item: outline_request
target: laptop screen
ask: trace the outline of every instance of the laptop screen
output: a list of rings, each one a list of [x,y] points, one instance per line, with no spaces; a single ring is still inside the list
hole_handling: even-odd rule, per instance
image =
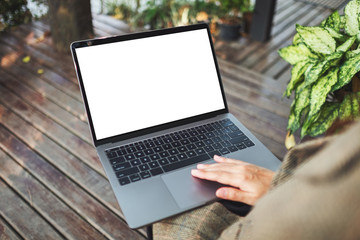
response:
[[[208,35],[206,28],[195,30],[129,40],[78,48],[75,49],[88,104],[95,133],[95,139],[99,140],[187,118],[223,109],[225,108],[224,102]]]

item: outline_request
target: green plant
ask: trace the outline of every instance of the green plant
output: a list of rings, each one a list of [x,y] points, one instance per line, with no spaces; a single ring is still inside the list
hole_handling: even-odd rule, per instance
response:
[[[288,124],[288,129],[292,134],[301,127],[301,138],[306,135],[315,136],[323,133],[337,120],[353,119],[359,117],[360,103],[359,73],[360,69],[360,0],[353,0],[348,3],[344,11],[344,15],[340,15],[337,10],[333,13],[318,26],[308,27],[297,25],[296,28],[297,33],[294,37],[292,45],[279,50],[280,56],[292,65],[291,78],[284,95],[290,97],[292,92],[296,92],[291,107]]]
[[[1,0],[0,3],[0,31],[8,29],[13,26],[14,26],[31,21],[31,14],[28,8],[27,7],[27,0]]]
[[[237,24],[241,22],[241,18],[243,13],[246,12],[251,11],[251,4],[250,0],[223,0],[219,1],[215,1],[216,5],[220,6],[219,7],[218,11],[218,16],[220,20],[222,23],[231,24]]]
[[[106,2],[107,14],[110,15],[111,15],[118,19],[124,20],[126,21],[130,21],[132,17],[136,14],[136,9],[134,9],[131,5],[126,2],[123,1],[121,2],[116,1]]]

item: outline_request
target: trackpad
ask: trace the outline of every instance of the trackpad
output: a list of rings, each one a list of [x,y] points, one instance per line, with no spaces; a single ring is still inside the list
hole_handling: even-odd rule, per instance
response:
[[[221,184],[209,181],[201,180],[196,178],[191,175],[191,169],[195,169],[190,167],[162,176],[162,177],[166,185],[180,208],[187,208],[187,209],[201,205],[216,199],[215,193],[218,188],[222,186]]]

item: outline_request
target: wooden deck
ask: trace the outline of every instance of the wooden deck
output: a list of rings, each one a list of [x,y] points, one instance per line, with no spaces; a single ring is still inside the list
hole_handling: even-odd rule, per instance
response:
[[[0,239],[146,239],[144,228],[135,231],[128,228],[93,147],[72,61],[70,54],[59,54],[53,50],[51,38],[45,33],[49,31],[48,25],[42,22],[34,22],[7,33],[0,34]],[[316,8],[299,3],[293,6],[290,0],[281,0],[278,5],[272,42],[264,44],[242,40],[227,45],[216,41],[225,90],[231,112],[243,122],[268,148],[280,158],[285,154],[284,140],[290,101],[281,97],[287,83],[266,76],[273,69],[285,69],[274,75],[285,75],[287,65],[277,60],[271,64],[269,59],[277,59],[276,49],[287,44],[293,33],[294,21],[304,24],[318,22],[328,13]],[[126,25],[101,15],[96,15],[93,22],[97,36],[104,36],[123,33],[127,31]],[[26,63],[22,59],[30,55],[30,61]]]
[[[272,37],[269,42],[264,44],[256,41],[252,41],[246,38],[241,38],[237,41],[229,44],[222,42],[217,42],[216,45],[219,57],[234,64],[247,68],[261,74],[275,79],[285,84],[290,80],[290,65],[288,64],[280,58],[277,52],[280,48],[290,45],[295,34],[295,24],[310,26],[318,25],[324,19],[331,14],[330,10],[320,6],[316,6],[299,1],[287,0],[278,0],[272,28]]]

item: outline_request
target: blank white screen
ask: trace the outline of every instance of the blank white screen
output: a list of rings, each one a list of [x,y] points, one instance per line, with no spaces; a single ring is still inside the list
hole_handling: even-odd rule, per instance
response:
[[[107,44],[81,48],[76,49],[77,57],[97,140],[118,135],[194,116],[218,110],[225,108],[209,40],[206,29],[191,31]]]

